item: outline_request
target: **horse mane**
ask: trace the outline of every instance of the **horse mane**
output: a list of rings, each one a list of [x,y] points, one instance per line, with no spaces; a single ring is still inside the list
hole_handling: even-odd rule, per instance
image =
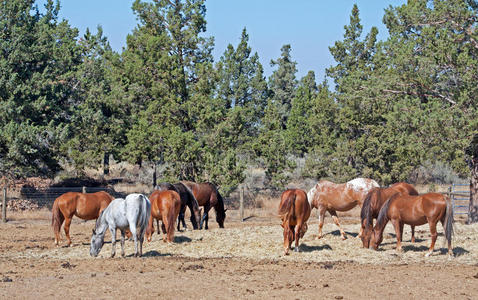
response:
[[[365,226],[366,229],[369,229],[369,227],[372,223],[372,213],[371,215],[372,207],[371,209],[372,196],[376,193],[377,193],[379,198],[380,194],[380,188],[375,188],[373,189],[367,193],[366,197],[364,200],[361,210],[361,221],[363,225],[365,220],[366,221]]]
[[[386,201],[380,210],[379,214],[377,218],[376,224],[375,226],[380,229],[381,228],[385,227],[386,223],[389,221],[388,216],[388,210],[390,206],[390,205],[394,199],[400,196],[400,194],[398,193],[396,193]]]

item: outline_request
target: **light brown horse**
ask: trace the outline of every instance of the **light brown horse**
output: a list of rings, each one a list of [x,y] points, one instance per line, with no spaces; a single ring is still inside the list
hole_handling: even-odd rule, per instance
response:
[[[318,239],[323,238],[322,229],[326,211],[330,213],[335,223],[339,228],[343,240],[346,240],[346,235],[340,225],[336,211],[347,211],[358,205],[361,206],[366,195],[373,187],[379,187],[378,183],[371,179],[365,178],[357,178],[346,183],[338,184],[325,180],[320,181],[307,193],[308,199],[312,209],[316,207],[319,211],[319,230]]]
[[[366,196],[361,209],[361,228],[362,236],[361,236],[363,247],[368,248],[371,236],[373,225],[373,219],[378,217],[380,209],[387,200],[395,194],[397,193],[401,195],[418,195],[418,193],[412,185],[404,182],[399,182],[385,188],[373,188]],[[411,224],[411,242],[415,242],[414,231],[415,233],[415,226]]]
[[[104,191],[94,193],[90,193],[68,192],[55,199],[52,209],[52,224],[55,236],[55,243],[58,247],[60,239],[60,230],[64,220],[65,222],[64,229],[67,240],[67,245],[71,246],[71,241],[69,233],[70,224],[74,215],[83,220],[88,220],[97,219],[101,213],[109,204],[114,199],[111,195]]]
[[[383,237],[383,232],[388,221],[391,221],[395,229],[397,241],[397,251],[402,252],[401,239],[404,224],[414,225],[416,226],[428,223],[432,239],[430,247],[425,256],[429,256],[433,251],[437,236],[436,225],[440,220],[444,228],[446,238],[448,242],[448,252],[449,256],[453,256],[451,242],[453,230],[453,207],[449,198],[443,194],[437,193],[428,193],[423,195],[415,196],[397,194],[393,196],[384,204],[379,213],[376,224],[373,230],[370,247],[376,250],[382,241]]]
[[[179,195],[176,191],[170,190],[165,190],[161,191],[157,190],[150,195],[151,208],[151,212],[148,225],[146,229],[146,238],[149,243],[151,241],[151,237],[154,231],[153,219],[157,219],[158,235],[160,234],[159,224],[159,220],[162,220],[163,241],[165,242],[172,243],[174,239],[175,222],[178,217],[181,207],[181,200]]]
[[[208,216],[209,210],[213,207],[215,208],[216,216],[216,220],[220,228],[224,228],[224,221],[226,217],[225,213],[228,209],[224,209],[224,201],[222,197],[214,184],[208,182],[204,183],[196,183],[189,181],[182,181],[182,183],[190,189],[193,193],[199,205],[204,207],[204,211],[199,227],[201,230],[205,220],[205,229],[208,229]]]
[[[307,221],[311,213],[311,209],[305,191],[298,189],[288,189],[282,193],[278,213],[282,221],[284,241],[284,255],[288,255],[293,241],[295,240],[295,251],[299,252],[299,239],[303,237],[307,230]]]

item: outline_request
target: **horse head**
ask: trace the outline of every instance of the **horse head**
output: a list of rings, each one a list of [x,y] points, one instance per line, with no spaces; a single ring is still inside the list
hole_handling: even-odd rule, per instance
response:
[[[377,250],[379,245],[381,244],[383,237],[383,236],[382,232],[379,232],[374,228],[371,233],[370,235],[371,237],[369,244],[369,248],[375,250]]]
[[[216,220],[220,228],[224,228],[224,222],[226,217],[226,213],[227,209],[222,209],[224,210],[217,210],[216,213]]]
[[[94,228],[92,231],[92,234],[90,248],[90,255],[94,257],[97,257],[104,243],[104,235],[98,234],[96,232]]]

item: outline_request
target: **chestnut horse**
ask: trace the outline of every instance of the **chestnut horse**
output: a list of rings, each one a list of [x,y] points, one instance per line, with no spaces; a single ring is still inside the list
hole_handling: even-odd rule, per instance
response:
[[[179,214],[181,207],[181,202],[179,194],[175,191],[169,190],[160,191],[156,190],[150,195],[149,199],[151,203],[151,212],[146,230],[146,238],[149,243],[151,241],[151,237],[154,231],[153,219],[156,219],[158,229],[158,236],[160,233],[159,223],[158,219],[162,221],[163,241],[165,242],[172,243],[174,239],[175,222]]]
[[[379,213],[376,224],[373,230],[370,247],[376,250],[382,241],[383,237],[383,232],[388,221],[391,221],[395,229],[397,241],[397,251],[402,252],[401,239],[404,224],[414,225],[416,226],[428,223],[432,239],[429,250],[425,256],[429,256],[433,251],[437,236],[436,226],[439,220],[444,228],[446,238],[448,242],[448,256],[453,256],[451,242],[453,230],[453,207],[449,198],[445,195],[438,193],[428,193],[421,195],[415,196],[395,194],[384,204]]]
[[[188,206],[191,214],[190,220],[192,224],[194,229],[198,229],[201,216],[201,212],[198,204],[191,190],[186,186],[180,182],[175,184],[165,183],[161,183],[154,188],[161,190],[171,190],[175,191],[179,194],[181,201],[181,208],[179,213],[177,229],[179,232],[181,223],[185,229],[187,228],[185,220],[185,214],[186,206]]]
[[[225,213],[227,209],[224,209],[224,201],[222,197],[214,184],[208,182],[204,183],[196,183],[189,181],[182,181],[182,183],[190,189],[193,193],[199,205],[204,207],[204,211],[199,227],[201,230],[205,220],[205,229],[208,229],[208,216],[209,210],[213,207],[215,208],[216,216],[216,220],[220,228],[224,228],[224,221],[226,217]]]
[[[114,198],[111,195],[104,191],[94,193],[90,193],[68,192],[60,196],[54,201],[52,209],[52,225],[55,236],[55,243],[58,247],[60,239],[60,229],[64,220],[65,222],[64,229],[67,240],[67,245],[71,246],[71,241],[69,233],[70,224],[74,215],[83,220],[88,220],[97,219],[102,211],[107,207]]]
[[[341,227],[338,219],[336,211],[348,211],[358,205],[361,206],[366,195],[373,187],[379,187],[378,183],[372,179],[364,178],[357,178],[346,183],[338,184],[325,180],[320,181],[307,193],[309,204],[311,205],[311,209],[316,208],[319,210],[319,230],[318,239],[323,238],[322,229],[326,211],[330,213],[335,223],[339,228],[343,240],[347,239],[345,233]]]
[[[278,213],[282,221],[284,241],[284,255],[288,255],[293,241],[295,240],[295,250],[293,251],[299,252],[299,239],[303,237],[307,230],[307,221],[311,212],[311,208],[307,199],[307,195],[304,190],[296,189],[288,189],[282,193]]]
[[[371,236],[373,225],[373,219],[378,217],[380,209],[387,200],[395,194],[397,193],[401,195],[418,195],[418,193],[412,185],[404,182],[398,182],[386,188],[373,188],[366,196],[361,209],[361,229],[362,235],[361,237],[364,248],[368,248]],[[415,242],[414,232],[415,226],[411,224],[411,242]]]

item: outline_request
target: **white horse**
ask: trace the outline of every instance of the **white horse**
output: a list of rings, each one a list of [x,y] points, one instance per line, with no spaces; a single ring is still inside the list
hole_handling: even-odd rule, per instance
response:
[[[108,227],[112,237],[112,248],[111,257],[115,257],[116,237],[116,229],[120,229],[121,233],[121,256],[125,256],[124,248],[125,234],[126,229],[130,229],[135,245],[135,256],[142,256],[142,247],[145,231],[148,224],[151,209],[150,202],[147,197],[141,194],[130,194],[125,199],[119,198],[112,201],[107,208],[103,210],[96,223],[91,240],[90,255],[96,257],[99,253],[104,243],[104,236]],[[140,244],[138,249],[138,239]]]

